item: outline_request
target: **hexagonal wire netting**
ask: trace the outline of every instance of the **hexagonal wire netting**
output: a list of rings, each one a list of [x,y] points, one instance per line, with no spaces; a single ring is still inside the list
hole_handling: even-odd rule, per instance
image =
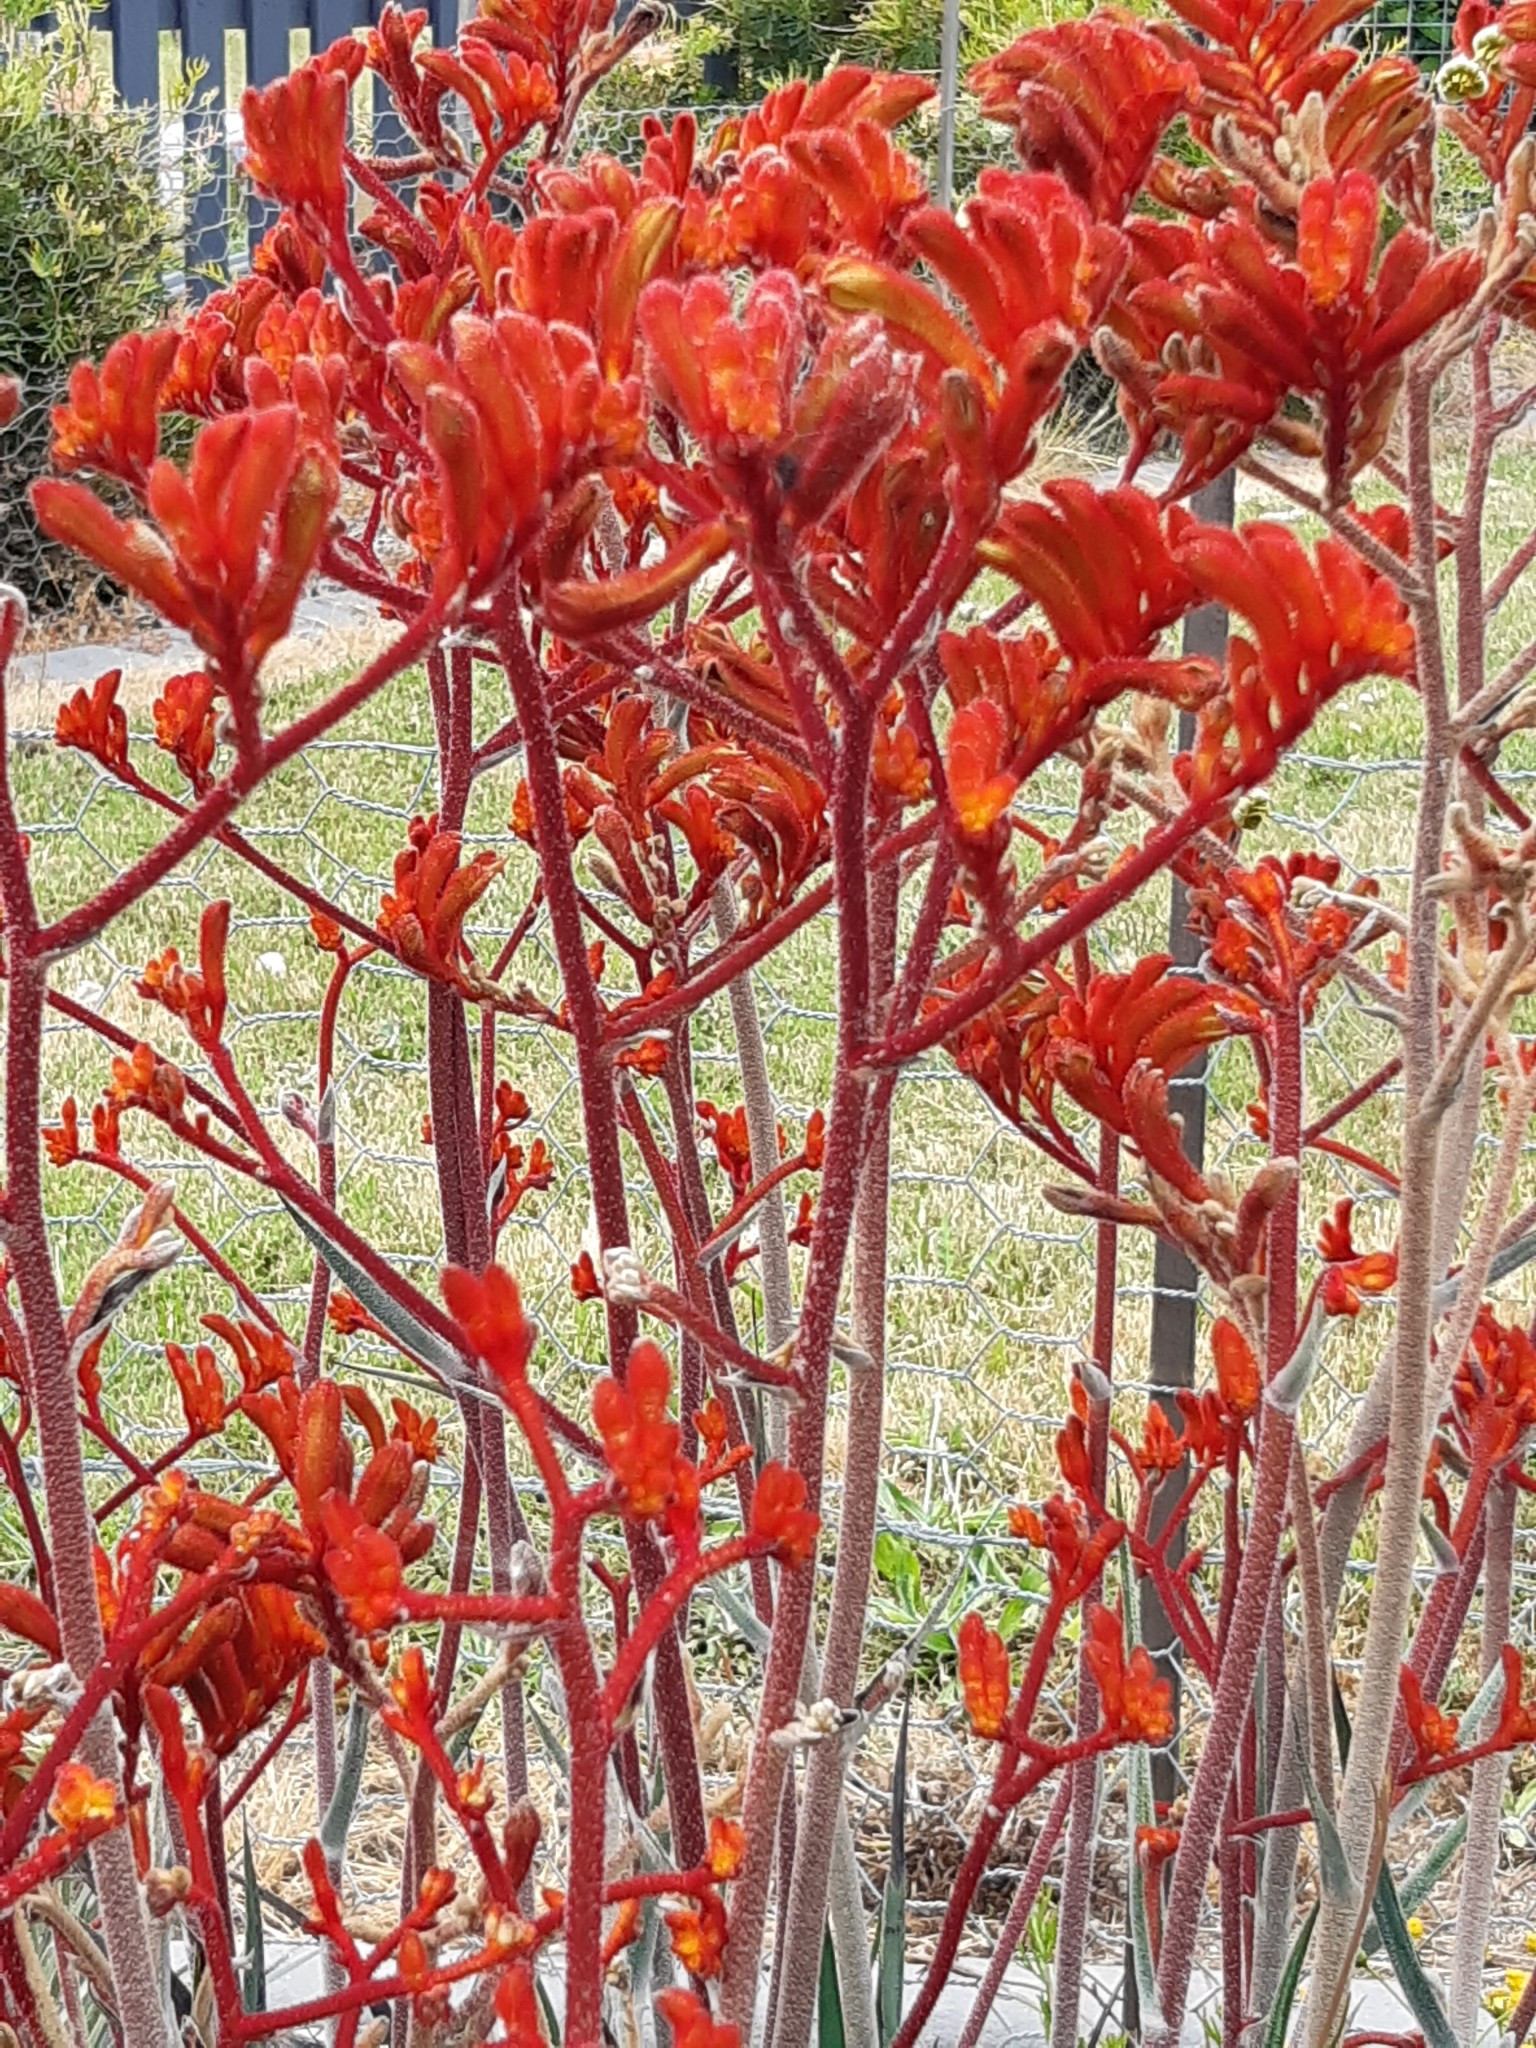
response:
[[[898,1647],[946,1587],[953,1596],[913,1693],[909,1782],[910,1942],[918,1956],[932,1935],[984,1794],[986,1759],[958,1715],[945,1633],[971,1603],[1025,1638],[1042,1592],[1031,1554],[1007,1535],[1006,1504],[1047,1491],[1069,1379],[1089,1340],[1093,1232],[1061,1218],[1042,1197],[1051,1173],[969,1083],[938,1057],[905,1076],[896,1095],[889,1320],[889,1429],[867,1671]],[[298,907],[220,847],[208,847],[57,974],[58,986],[130,1036],[171,1037],[133,990],[146,959],[170,942],[191,949],[201,906],[227,893],[236,905],[231,941],[232,1041],[253,1095],[278,1130],[284,1092],[314,1093],[314,1030],[326,972]],[[410,818],[434,808],[435,748],[422,692],[407,678],[259,792],[241,818],[254,845],[367,920],[374,916]],[[340,1014],[336,1077],[342,1210],[428,1289],[440,1260],[426,1114],[421,985],[379,957],[357,971]],[[1353,692],[1277,778],[1255,844],[1335,854],[1346,877],[1376,876],[1389,898],[1403,889],[1415,778],[1412,707],[1393,685]],[[523,1143],[548,1147],[550,1184],[527,1195],[501,1244],[543,1326],[542,1379],[553,1396],[578,1406],[601,1353],[598,1312],[572,1301],[568,1271],[589,1223],[573,1072],[559,1037],[512,1020],[498,1034],[498,1068],[533,1104]],[[72,901],[143,849],[156,822],[80,756],[55,754],[49,742],[57,690],[46,654],[13,696],[11,746],[42,893]],[[139,1166],[173,1180],[180,1205],[297,1331],[309,1285],[310,1255],[285,1215],[259,1187],[187,1153],[140,1119],[124,1147]],[[104,1412],[147,1459],[180,1428],[162,1345],[194,1340],[200,1313],[233,1305],[214,1275],[189,1258],[129,1312],[105,1359]],[[781,1114],[792,1131],[823,1098],[831,1057],[831,950],[825,921],[762,969],[755,984]],[[689,1627],[713,1790],[728,1805],[751,1737],[756,1662],[737,1603],[698,1600]],[[1309,1083],[1326,1106],[1388,1057],[1389,1028],[1339,986],[1326,994],[1308,1040]],[[1307,1411],[1310,1450],[1321,1471],[1336,1460],[1383,1328],[1371,1310],[1332,1336]],[[465,838],[508,855],[508,868],[475,923],[477,951],[492,957],[528,899],[529,860],[506,830],[516,763],[481,778]],[[1114,1366],[1122,1419],[1134,1427],[1148,1393],[1156,1286],[1150,1245],[1122,1237]],[[297,1852],[313,1824],[310,1770],[301,1746],[251,1808],[261,1877],[275,1898],[296,1897]],[[112,1237],[130,1195],[112,1175],[82,1166],[51,1176],[62,1271],[73,1282]],[[383,1756],[373,1759],[349,1847],[348,1882],[360,1908],[386,1908],[397,1883],[398,1843]],[[871,1726],[853,1761],[850,1785],[872,1902],[885,1867],[895,1708]],[[1247,1124],[1253,1074],[1239,1049],[1221,1057],[1206,1083],[1207,1161],[1241,1176],[1262,1156]],[[284,718],[376,640],[377,626],[342,608],[326,617],[323,655],[301,648],[275,664],[271,715]],[[1536,1857],[1536,1788],[1516,1784],[1507,1816],[1495,1962],[1516,1966],[1530,1914],[1518,1895]],[[1126,1808],[1109,1771],[1096,1928],[1102,1961],[1117,1966],[1122,1948]],[[1389,1241],[1390,1199],[1367,1173],[1331,1158],[1310,1169],[1308,1229],[1342,1193],[1355,1195],[1361,1243]],[[99,1095],[111,1048],[61,1020],[48,1033],[48,1100]],[[562,1798],[553,1675],[536,1663],[529,1705],[541,1802],[556,1827]],[[696,1030],[697,1095],[725,1104],[739,1100],[728,1008],[714,1002]],[[1119,964],[1168,940],[1167,890],[1142,897],[1105,933],[1108,959]],[[333,1346],[334,1363],[398,1393],[398,1361],[360,1337]],[[1029,1810],[1006,1839],[982,1905],[1001,1911],[1039,1817]],[[1536,1640],[1536,1533],[1525,1516],[1516,1578],[1519,1638]],[[148,716],[155,683],[129,677],[135,764],[163,781]],[[664,1264],[656,1205],[633,1159],[638,1247]],[[533,928],[519,970],[546,997],[558,986],[542,926]],[[1202,1702],[1192,1694],[1169,1759],[1175,1788],[1197,1745]],[[1448,1954],[1452,1883],[1423,1905],[1431,1954]],[[1344,1602],[1346,1650],[1362,1623],[1370,1567],[1361,1559]],[[1043,826],[1071,815],[1068,787],[1042,778],[1035,814]],[[617,150],[634,129],[629,114],[589,117],[589,140]],[[201,1468],[230,1484],[243,1468],[239,1436]],[[436,1507],[450,1527],[456,1478],[451,1452],[436,1475]],[[185,135],[160,140],[166,180],[181,179]],[[1432,1811],[1417,1822],[1413,1855],[1449,1818]],[[758,1313],[749,1268],[739,1307],[749,1332]],[[829,1520],[835,1527],[840,1450],[835,1419]],[[1415,11],[1411,47],[1432,34],[1428,12]],[[1047,1703],[1070,1713],[1069,1681]],[[1277,500],[1242,506],[1290,517]],[[480,693],[503,716],[490,675]],[[1536,783],[1536,750],[1517,764]],[[1203,1334],[1189,1369],[1205,1373]],[[517,1477],[537,1514],[532,1474]]]

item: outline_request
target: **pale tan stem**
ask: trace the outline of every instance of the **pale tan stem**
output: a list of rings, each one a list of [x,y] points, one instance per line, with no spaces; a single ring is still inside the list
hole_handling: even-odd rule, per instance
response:
[[[1408,379],[1406,418],[1414,560],[1424,589],[1413,605],[1419,692],[1424,721],[1423,770],[1410,889],[1408,972],[1404,1021],[1404,1133],[1399,1238],[1399,1288],[1377,1557],[1362,1665],[1361,1697],[1395,1700],[1410,1610],[1422,1493],[1435,1281],[1436,1195],[1441,1117],[1423,1109],[1440,1056],[1436,881],[1441,871],[1452,763],[1447,674],[1435,569],[1438,536],[1433,478],[1431,379],[1418,369]],[[1359,1715],[1339,1803],[1339,1830],[1347,1858],[1358,1876],[1369,1869],[1391,1756],[1395,1715]],[[1330,1986],[1346,1980],[1353,1961],[1353,1915],[1342,1901],[1325,1901],[1316,1932],[1315,1982]],[[1324,2001],[1308,1999],[1307,2048],[1326,2048]]]
[[[1459,2042],[1474,2048],[1480,2009],[1485,1951],[1497,1877],[1501,1819],[1509,1762],[1507,1754],[1480,1758],[1473,1771],[1449,1991],[1449,2019]],[[1499,1665],[1501,1648],[1509,1640],[1512,1606],[1512,1558],[1517,1490],[1512,1484],[1496,1477],[1488,1492],[1481,1665],[1485,1677]]]

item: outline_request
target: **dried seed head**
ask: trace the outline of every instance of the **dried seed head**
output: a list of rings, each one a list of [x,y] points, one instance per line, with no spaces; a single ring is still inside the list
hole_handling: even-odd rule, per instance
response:
[[[82,1688],[70,1666],[62,1661],[45,1667],[32,1667],[15,1672],[6,1680],[3,1696],[7,1710],[13,1711],[51,1708],[61,1713],[69,1713],[81,1696]]]
[[[537,1597],[546,1590],[547,1581],[542,1561],[530,1541],[521,1538],[513,1546],[509,1556],[509,1589],[515,1598]]]
[[[190,1870],[178,1864],[169,1868],[151,1868],[143,1881],[146,1904],[152,1916],[162,1917],[185,1902],[191,1891],[192,1882]]]
[[[856,1710],[841,1708],[832,1699],[824,1698],[806,1707],[801,1715],[783,1724],[770,1738],[776,1746],[784,1749],[817,1746],[838,1734],[859,1718]]]

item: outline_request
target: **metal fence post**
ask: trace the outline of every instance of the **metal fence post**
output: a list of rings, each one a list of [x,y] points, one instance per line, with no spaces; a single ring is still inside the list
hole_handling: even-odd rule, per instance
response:
[[[159,30],[175,25],[173,20],[165,20],[160,6],[142,4],[142,0],[108,0],[107,21],[112,43],[113,78],[116,91],[123,101],[150,111],[153,141],[157,147],[160,112]]]
[[[944,0],[941,34],[940,70],[940,103],[937,176],[937,203],[948,210],[953,199],[960,32],[960,0]]]
[[[1176,1405],[1177,1392],[1194,1384],[1197,1329],[1197,1272],[1187,1256],[1159,1238],[1154,1257],[1154,1293],[1149,1364],[1154,1396],[1177,1429],[1181,1424]],[[1170,1105],[1182,1118],[1185,1154],[1198,1165],[1203,1162],[1206,1114],[1206,1064],[1204,1058],[1169,1084]],[[1177,1726],[1181,1670],[1176,1634],[1149,1579],[1142,1581],[1140,1615],[1142,1638],[1174,1687]],[[1229,625],[1224,608],[1210,605],[1188,616],[1184,627],[1183,652],[1222,659]],[[1168,949],[1179,968],[1197,966],[1201,947],[1189,927],[1187,894],[1176,877],[1171,885]],[[1235,470],[1230,470],[1194,497],[1192,510],[1208,523],[1232,526],[1235,512]],[[1166,1749],[1153,1756],[1154,1797],[1161,1802],[1173,1801],[1180,1789],[1177,1756]],[[1167,1479],[1154,1500],[1149,1533],[1156,1537],[1178,1499],[1189,1476],[1182,1469]],[[1192,744],[1194,717],[1181,715],[1179,738],[1182,747]]]

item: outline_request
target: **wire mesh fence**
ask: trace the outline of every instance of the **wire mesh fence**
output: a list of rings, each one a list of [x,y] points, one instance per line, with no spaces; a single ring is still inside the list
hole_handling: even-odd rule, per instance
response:
[[[1087,1353],[1094,1252],[1092,1233],[1049,1207],[1047,1169],[966,1078],[935,1057],[904,1078],[897,1093],[892,1204],[887,1452],[867,1666],[873,1671],[949,1588],[953,1595],[915,1686],[909,1795],[910,1910],[915,1948],[937,1922],[986,1790],[985,1759],[955,1708],[946,1634],[968,1604],[1025,1635],[1044,1589],[1032,1552],[1008,1534],[1007,1505],[1046,1492],[1072,1370]],[[287,1092],[314,1093],[315,1030],[327,971],[299,908],[213,844],[59,973],[62,991],[133,1039],[157,1029],[134,987],[146,960],[170,941],[188,950],[204,903],[231,896],[232,1043],[251,1092],[276,1131]],[[412,817],[435,809],[436,754],[421,691],[409,678],[261,790],[241,818],[256,847],[370,922]],[[429,1290],[442,1257],[427,1144],[422,986],[384,954],[359,969],[341,1014],[335,1076],[342,1212]],[[524,1163],[544,1147],[549,1179],[526,1195],[501,1245],[544,1328],[543,1384],[577,1409],[602,1352],[599,1311],[573,1298],[569,1271],[589,1224],[574,1071],[559,1035],[514,1021],[501,1027],[497,1067],[530,1099]],[[1415,782],[1411,705],[1388,684],[1349,697],[1273,786],[1263,841],[1336,856],[1346,879],[1375,876],[1389,897],[1404,885]],[[52,751],[53,691],[45,665],[9,738],[44,895],[71,902],[140,851],[155,820],[82,757]],[[128,1148],[297,1332],[308,1290],[310,1253],[277,1203],[142,1123]],[[162,1346],[195,1339],[201,1314],[233,1307],[217,1277],[190,1259],[130,1311],[104,1362],[103,1412],[147,1460],[181,1434]],[[169,219],[166,295],[241,268],[250,245],[247,203],[199,211],[205,155],[238,160],[238,124],[217,107],[191,125],[146,116],[144,136]],[[823,1097],[832,1054],[831,952],[826,924],[812,926],[758,975],[757,992],[781,1115],[795,1129]],[[755,1652],[740,1606],[700,1599],[690,1624],[705,1757],[722,1800],[740,1773],[753,1729]],[[1391,1053],[1390,1028],[1339,985],[1327,993],[1309,1032],[1308,1074],[1323,1104],[1343,1094]],[[1332,1338],[1308,1407],[1309,1449],[1321,1471],[1337,1460],[1380,1341],[1381,1319],[1371,1308]],[[1151,1387],[1150,1348],[1159,1283],[1151,1241],[1121,1240],[1114,1375],[1122,1418],[1134,1428]],[[476,938],[488,956],[510,935],[532,883],[527,858],[507,830],[516,764],[481,778],[465,840],[509,856]],[[111,1174],[83,1165],[52,1176],[61,1268],[74,1279],[113,1238],[130,1194]],[[1237,1050],[1206,1077],[1207,1163],[1240,1178],[1261,1155],[1247,1115],[1254,1077]],[[1516,1782],[1507,1819],[1495,1960],[1518,1965],[1536,1856],[1536,1787]],[[895,1709],[862,1741],[850,1774],[870,1887],[882,1878]],[[303,1773],[280,1781],[257,1813],[263,1879],[283,1894],[313,1820]],[[361,1905],[386,1903],[399,1879],[382,1780],[353,1828],[348,1878]],[[1356,1197],[1361,1242],[1389,1241],[1391,1194],[1359,1168],[1328,1158],[1311,1169],[1307,1214],[1315,1223],[1342,1193]],[[111,1050],[62,1018],[48,1036],[49,1098],[98,1096]],[[1387,3],[1373,13],[1373,33],[1432,66],[1445,54],[1451,6]],[[728,1008],[719,1000],[700,1016],[695,1046],[697,1096],[725,1105],[739,1098]],[[1110,1779],[1099,1934],[1113,1962],[1128,1822]],[[1159,946],[1169,930],[1167,896],[1149,891],[1109,934],[1126,959]],[[1516,1578],[1517,1639],[1536,1642],[1536,1529],[1525,1515]],[[150,779],[164,779],[150,724],[154,686],[129,683],[134,761]],[[339,1367],[392,1388],[399,1363],[362,1336],[337,1345]],[[1039,1815],[1024,1808],[981,1902],[1000,1909]],[[640,1249],[664,1263],[664,1235],[649,1186],[633,1160]],[[633,144],[634,115],[589,113],[581,140],[617,151]],[[287,716],[323,682],[301,658],[273,693],[272,716]],[[519,969],[545,996],[557,997],[555,962],[536,924]],[[1192,1760],[1203,1704],[1196,1694],[1171,1753],[1176,1785]],[[1034,813],[1044,830],[1072,817],[1068,789],[1043,787]],[[1362,1556],[1345,1595],[1346,1626],[1362,1622],[1371,1567]],[[1424,1905],[1430,1950],[1449,1948],[1445,1893]],[[532,1699],[535,1734],[559,1724],[538,1669]],[[440,1519],[451,1524],[456,1475],[449,1457],[434,1486]],[[738,1304],[749,1331],[759,1311],[749,1265]],[[546,1744],[545,1783],[558,1811],[559,1761]],[[360,133],[385,140],[369,101],[359,100]],[[829,1519],[835,1527],[840,1456],[835,1423]],[[1193,1368],[1205,1372],[1202,1301]],[[41,415],[53,393],[38,379],[32,402]],[[1416,1825],[1429,1834],[1449,1823],[1431,1812]],[[517,1479],[536,1515],[533,1474]],[[481,693],[500,716],[491,675]],[[1536,748],[1522,778],[1536,786]],[[0,1513],[0,1542],[18,1534]]]
[[[936,1057],[898,1089],[892,1203],[887,1452],[867,1669],[875,1671],[949,1586],[953,1604],[919,1671],[912,1722],[911,1915],[914,1950],[936,1924],[985,1791],[987,1766],[956,1708],[947,1632],[969,1604],[1026,1638],[1044,1587],[1034,1554],[1008,1534],[1008,1503],[1039,1499],[1053,1484],[1054,1443],[1075,1362],[1087,1354],[1093,1267],[1092,1234],[1054,1213],[1042,1195],[1051,1174],[965,1077]],[[314,1029],[326,972],[302,914],[223,849],[211,846],[59,973],[61,990],[135,1039],[165,1032],[133,988],[146,960],[170,941],[187,950],[205,902],[233,897],[231,1041],[246,1081],[275,1131],[289,1090],[314,1098]],[[435,807],[435,755],[416,685],[407,680],[337,739],[312,748],[249,807],[244,826],[256,847],[364,919],[373,918],[410,819]],[[440,1262],[431,1155],[421,1133],[427,1105],[421,984],[380,955],[359,970],[341,1011],[335,1075],[342,1211],[429,1290]],[[542,1384],[579,1413],[602,1352],[600,1312],[573,1299],[569,1273],[589,1224],[573,1069],[559,1036],[515,1022],[501,1031],[497,1069],[530,1099],[525,1154],[546,1148],[549,1182],[527,1194],[501,1244],[543,1326]],[[1346,878],[1375,875],[1389,895],[1403,878],[1415,769],[1369,734],[1352,754],[1338,729],[1276,782],[1266,838],[1337,855]],[[11,735],[38,870],[47,896],[69,901],[136,852],[153,823],[85,759],[52,751],[40,698],[29,730]],[[278,1206],[246,1178],[220,1171],[139,1120],[124,1143],[137,1165],[173,1181],[181,1207],[298,1332],[309,1285],[309,1251]],[[182,1428],[162,1356],[165,1341],[193,1342],[202,1313],[235,1307],[211,1272],[189,1260],[132,1313],[104,1363],[103,1411],[147,1461]],[[794,1131],[822,1097],[831,1056],[830,948],[824,923],[760,972],[757,989],[783,1122]],[[756,1659],[740,1608],[699,1601],[690,1628],[715,1790],[727,1800],[751,1735]],[[1114,1367],[1121,1421],[1135,1435],[1150,1384],[1149,1347],[1155,1284],[1151,1244],[1123,1240]],[[1389,1027],[1334,990],[1312,1027],[1308,1062],[1320,1104],[1335,1099],[1387,1056]],[[1371,1311],[1332,1338],[1307,1411],[1319,1471],[1336,1462],[1378,1341]],[[76,1279],[112,1238],[131,1193],[101,1170],[79,1165],[53,1177],[61,1268]],[[525,900],[532,876],[507,828],[516,765],[483,778],[466,837],[510,857],[476,939],[484,957],[495,953]],[[1246,1115],[1254,1077],[1236,1052],[1208,1077],[1208,1162],[1241,1178],[1261,1156]],[[852,1776],[871,1885],[881,1876],[894,1723],[889,1711],[860,1746]],[[49,1032],[49,1100],[99,1095],[111,1050],[63,1019]],[[302,1773],[259,1811],[263,1870],[279,1891],[312,1824]],[[1518,1889],[1536,1866],[1530,1788],[1518,1789],[1505,1841],[1511,1883],[1494,1950],[1515,1964],[1529,1916]],[[398,1872],[383,1781],[356,1827],[352,1878],[362,1902],[382,1904]],[[1360,1242],[1390,1241],[1387,1195],[1346,1162],[1325,1160],[1314,1171],[1307,1216],[1317,1221],[1340,1192],[1357,1196]],[[725,1106],[739,1099],[728,1009],[713,1003],[696,1033],[696,1094]],[[398,1360],[359,1337],[336,1346],[335,1367],[394,1392]],[[1113,1935],[1125,1822],[1110,1782],[1100,1935]],[[1154,947],[1168,917],[1164,898],[1137,903],[1111,936],[1124,957]],[[1526,1522],[1516,1581],[1519,1638],[1536,1641],[1536,1532]],[[662,1223],[639,1163],[632,1159],[639,1250],[664,1269]],[[1025,1810],[982,1899],[1000,1911],[1039,1814]],[[536,925],[518,970],[545,997],[558,996],[555,965]],[[1172,1756],[1177,1784],[1193,1758],[1203,1704],[1196,1692]],[[163,775],[139,697],[133,758],[148,776]],[[1360,1627],[1370,1586],[1364,1557],[1345,1596],[1346,1630]],[[455,1473],[449,1460],[434,1487],[440,1521],[451,1528]],[[297,680],[275,691],[271,715],[286,717],[314,686]],[[749,1264],[737,1304],[749,1332],[759,1312]],[[1045,830],[1069,815],[1046,788],[1034,815]],[[830,1521],[835,1528],[840,1457],[834,1421]],[[523,1469],[517,1480],[537,1521],[538,1486]],[[558,1767],[545,1757],[552,1811],[560,1806]],[[1065,1716],[1072,1693],[1066,1675],[1053,1704]]]

